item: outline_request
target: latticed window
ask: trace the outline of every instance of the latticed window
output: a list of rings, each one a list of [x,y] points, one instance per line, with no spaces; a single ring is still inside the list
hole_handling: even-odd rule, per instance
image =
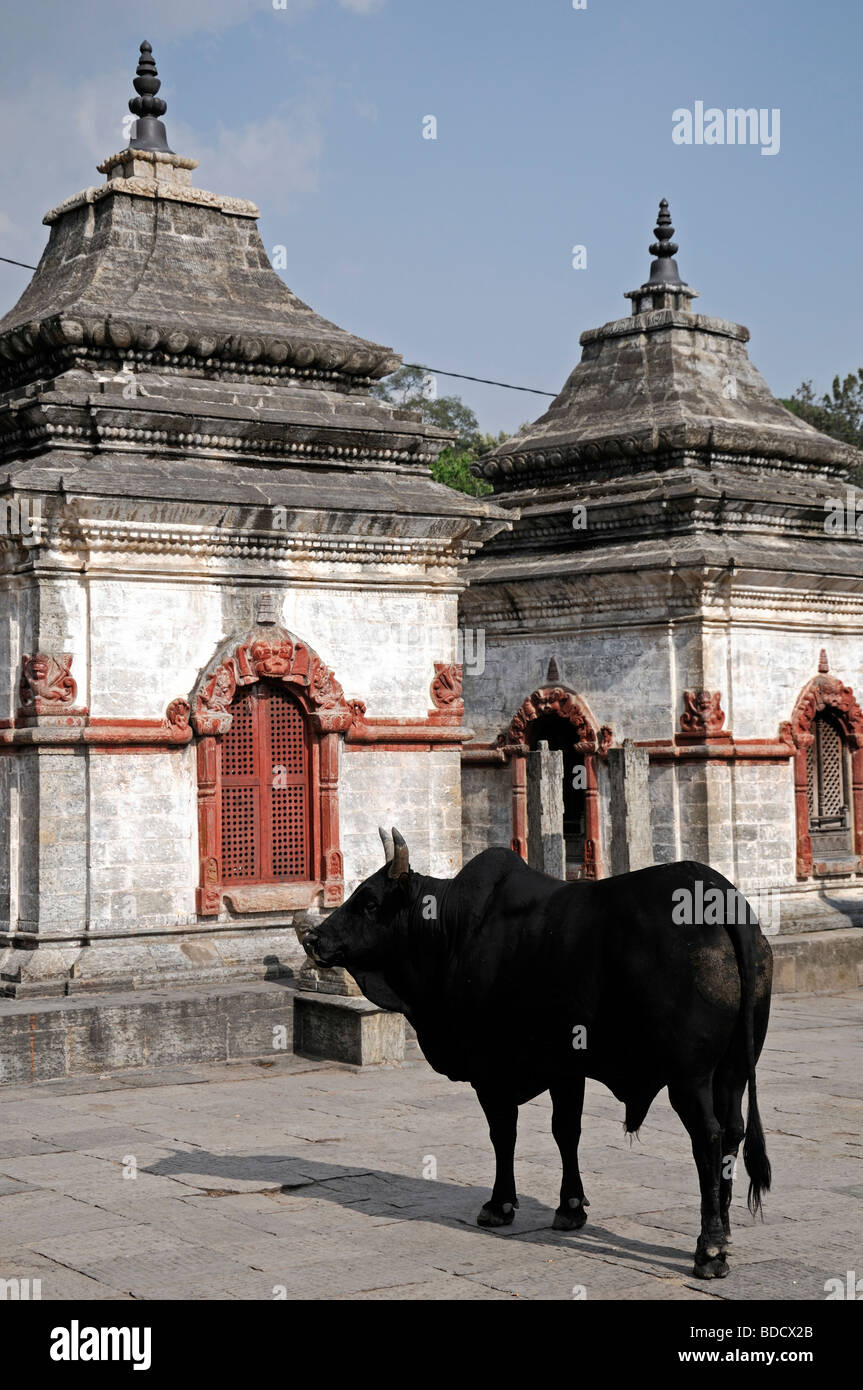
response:
[[[849,812],[845,747],[841,733],[829,719],[819,715],[813,725],[813,741],[807,751],[807,774],[810,830],[843,830],[849,827]]]
[[[306,719],[299,705],[282,689],[261,681],[244,692],[231,707],[234,722],[220,740],[221,776],[222,876],[226,884],[272,883],[310,879],[310,751]]]

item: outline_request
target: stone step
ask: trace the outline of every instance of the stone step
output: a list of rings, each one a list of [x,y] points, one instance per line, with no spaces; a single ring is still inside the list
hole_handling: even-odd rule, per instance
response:
[[[121,992],[99,995],[0,1000],[0,1085],[172,1065],[277,1058],[296,1051],[310,1057],[364,1065],[401,1059],[404,1054],[404,1021],[365,1000],[302,994],[286,983],[264,981],[230,986]]]

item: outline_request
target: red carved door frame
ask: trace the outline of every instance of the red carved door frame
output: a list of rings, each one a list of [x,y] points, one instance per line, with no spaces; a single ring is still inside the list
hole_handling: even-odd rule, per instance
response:
[[[512,805],[513,835],[510,848],[527,860],[526,757],[532,746],[532,726],[546,714],[554,714],[572,725],[576,736],[572,751],[583,756],[585,771],[585,829],[584,874],[589,879],[599,878],[602,873],[598,795],[597,760],[606,756],[613,739],[613,732],[608,724],[598,728],[585,702],[574,692],[558,686],[550,686],[535,691],[519,708],[506,731],[498,737],[497,744],[509,752],[512,778]]]

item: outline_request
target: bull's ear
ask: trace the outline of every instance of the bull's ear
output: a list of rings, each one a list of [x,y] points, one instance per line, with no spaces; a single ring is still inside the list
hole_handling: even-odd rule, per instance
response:
[[[392,862],[394,855],[394,843],[392,835],[383,827],[379,825],[379,833],[385,852],[385,862],[388,866]]]
[[[410,869],[409,860],[409,851],[406,841],[397,828],[393,827],[392,836],[394,847],[394,857],[389,869],[389,878],[397,879],[409,873]]]

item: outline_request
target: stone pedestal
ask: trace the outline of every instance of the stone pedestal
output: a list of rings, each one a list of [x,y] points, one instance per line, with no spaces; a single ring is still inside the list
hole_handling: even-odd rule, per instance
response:
[[[364,997],[353,976],[343,967],[321,967],[308,959],[298,973],[298,988],[294,1010],[294,1049],[312,1057],[359,1065],[368,1065],[404,1060],[405,1028],[403,1015],[383,1010]],[[303,914],[302,925],[307,928],[324,921],[329,914],[325,912],[310,912]]]
[[[360,1066],[402,1061],[404,1057],[405,1029],[403,1015],[381,1009],[363,997],[351,998],[320,994],[297,993],[294,1006],[294,1051],[310,1057],[343,1062]]]
[[[647,749],[636,746],[632,740],[625,739],[621,748],[610,750],[608,756],[611,792],[611,874],[623,874],[653,864],[648,777],[649,757]]]
[[[563,828],[563,753],[556,750],[550,750],[547,743],[541,742],[538,748],[527,755],[527,790],[528,862],[529,866],[556,878],[565,879],[565,848]]]

